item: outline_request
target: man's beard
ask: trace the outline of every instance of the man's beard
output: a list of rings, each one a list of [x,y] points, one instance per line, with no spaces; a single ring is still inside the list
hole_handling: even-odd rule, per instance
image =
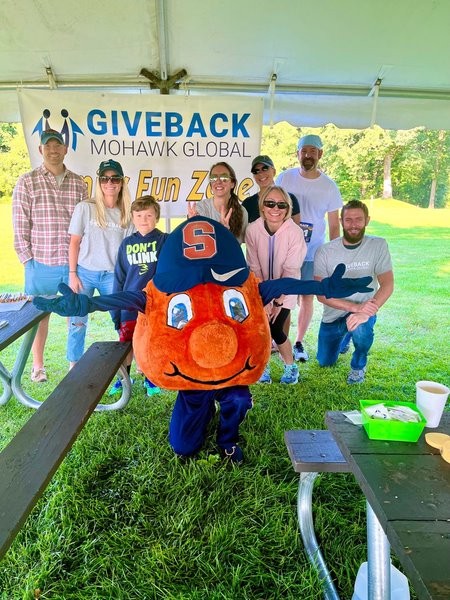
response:
[[[314,169],[316,165],[316,161],[314,159],[308,158],[304,158],[303,160],[302,158],[301,164],[302,168],[306,171],[309,171]]]
[[[350,244],[356,244],[360,242],[364,236],[366,227],[364,227],[356,234],[352,236],[347,230],[343,230],[343,236],[345,240],[346,241]]]

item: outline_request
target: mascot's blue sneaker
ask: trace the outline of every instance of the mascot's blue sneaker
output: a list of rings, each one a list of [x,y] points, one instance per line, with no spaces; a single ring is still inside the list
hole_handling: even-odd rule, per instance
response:
[[[280,380],[280,383],[290,384],[294,384],[298,382],[299,378],[299,371],[298,367],[295,363],[291,365],[285,365],[283,374]]]
[[[268,383],[268,384],[272,383],[270,372],[270,369],[267,365],[266,367],[263,372],[263,373],[259,379],[259,383]]]
[[[235,445],[230,448],[222,448],[222,454],[223,458],[228,461],[235,464],[241,464],[244,458],[242,450],[238,445]]]
[[[152,396],[161,393],[161,389],[153,384],[149,379],[145,378],[144,382],[144,386],[146,390],[147,396]]]

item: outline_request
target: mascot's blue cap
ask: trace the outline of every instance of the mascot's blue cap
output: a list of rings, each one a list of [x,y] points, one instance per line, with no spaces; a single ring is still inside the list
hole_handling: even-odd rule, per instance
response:
[[[174,293],[188,290],[201,283],[214,283],[227,287],[241,286],[249,277],[249,270],[239,243],[231,232],[217,221],[204,217],[196,216],[178,226],[168,237],[160,252],[153,282],[157,289],[166,293]]]

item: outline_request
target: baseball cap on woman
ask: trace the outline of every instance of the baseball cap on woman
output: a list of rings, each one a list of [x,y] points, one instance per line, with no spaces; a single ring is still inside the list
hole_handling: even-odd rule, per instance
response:
[[[123,177],[124,175],[122,167],[120,163],[112,159],[109,159],[109,160],[101,162],[99,167],[97,171],[97,175],[100,176],[105,172],[109,170],[115,171],[120,177]]]

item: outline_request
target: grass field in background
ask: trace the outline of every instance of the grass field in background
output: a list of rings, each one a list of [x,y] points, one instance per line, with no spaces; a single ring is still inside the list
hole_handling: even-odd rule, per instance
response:
[[[365,383],[349,387],[345,382],[351,355],[342,356],[334,368],[321,369],[315,360],[316,337],[320,314],[319,304],[305,342],[312,359],[300,367],[301,382],[293,387],[279,384],[251,386],[255,404],[241,427],[245,463],[240,468],[226,468],[217,458],[214,435],[212,431],[199,460],[181,464],[174,456],[167,443],[168,424],[175,396],[172,391],[147,399],[138,376],[129,405],[122,412],[94,413],[0,565],[0,596],[1,600],[32,599],[39,589],[39,598],[57,600],[134,599],[151,600],[316,600],[322,597],[320,585],[303,552],[296,521],[297,475],[293,472],[283,439],[284,430],[299,428],[324,428],[325,411],[356,409],[360,399],[414,401],[416,380],[431,379],[449,384],[449,330],[450,210],[427,211],[397,201],[369,202],[372,219],[367,232],[387,238],[394,261],[395,293],[380,312]],[[315,530],[342,599],[350,599],[358,567],[366,558],[365,501],[351,474],[324,474],[314,488]],[[25,389],[43,401],[65,373],[66,320],[53,315],[46,357],[50,381],[39,386],[26,382]],[[4,216],[7,209],[0,205],[2,252],[0,290],[22,290],[22,267],[14,262]],[[33,412],[12,400],[0,409],[0,447],[4,447]],[[88,341],[116,338],[108,316],[97,312],[90,316]],[[10,368],[17,349],[17,343],[2,352],[2,361]],[[278,357],[271,358],[275,380],[283,371]]]

